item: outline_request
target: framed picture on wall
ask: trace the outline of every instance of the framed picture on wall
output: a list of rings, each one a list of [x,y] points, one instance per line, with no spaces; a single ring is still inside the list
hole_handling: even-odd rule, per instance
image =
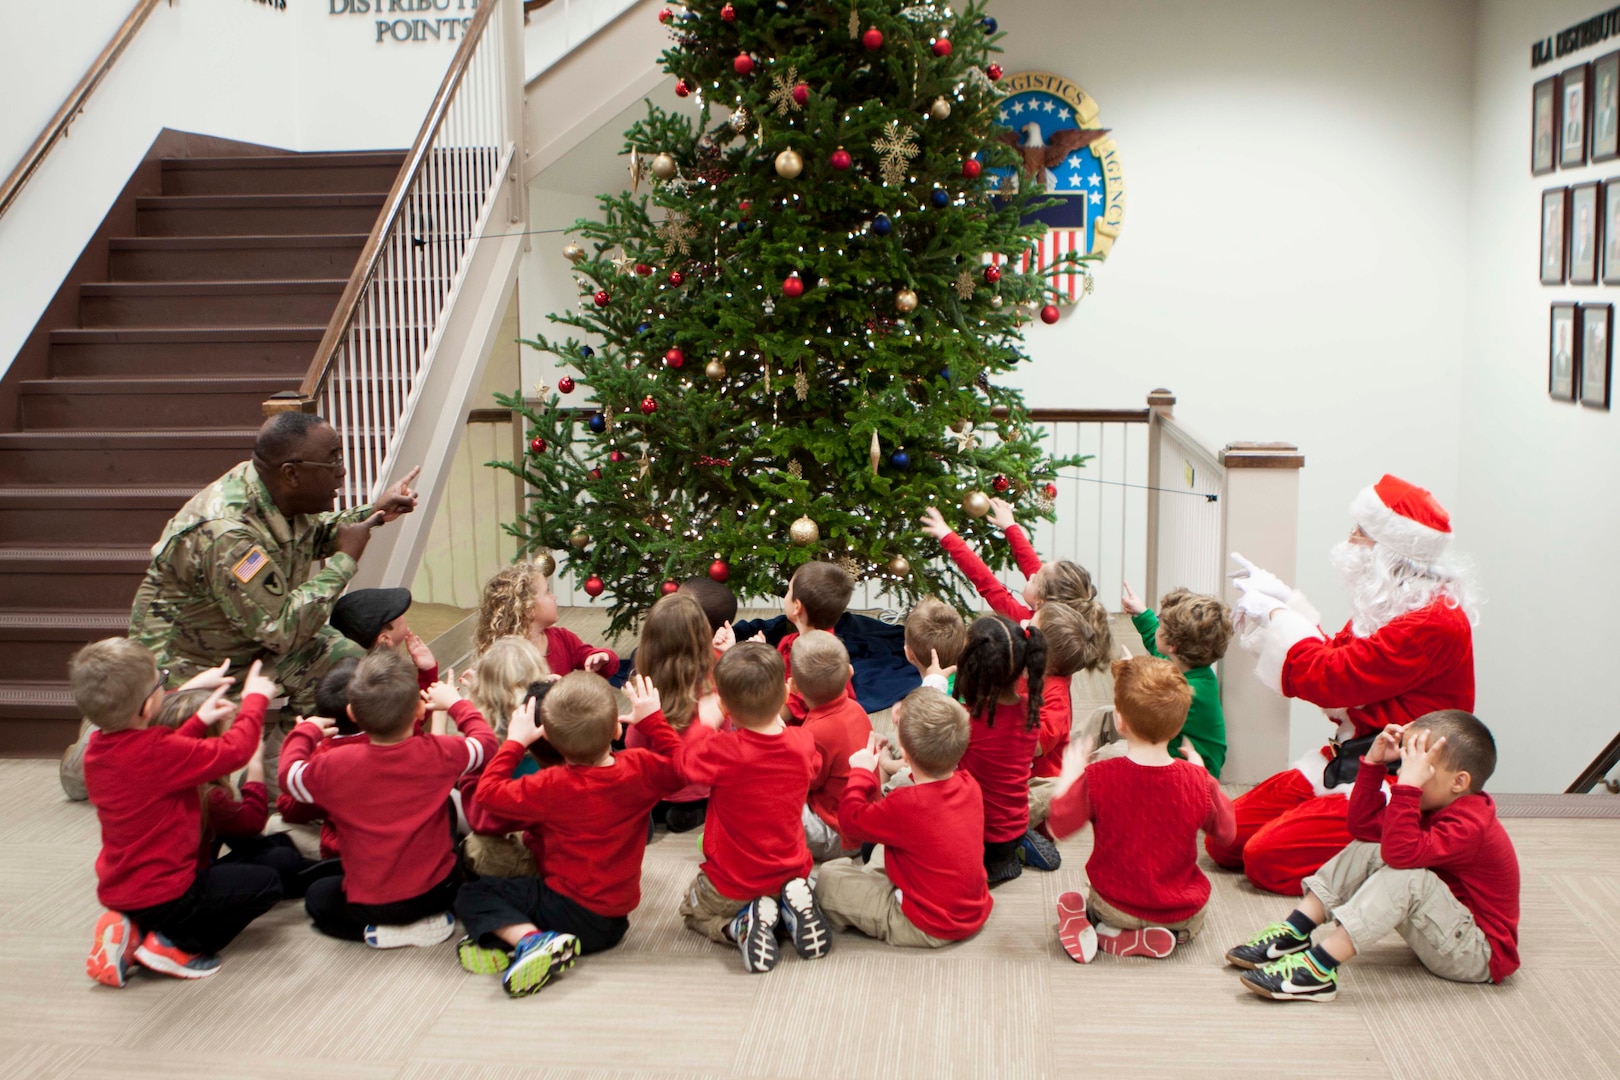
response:
[[[1557,140],[1560,127],[1561,97],[1558,75],[1553,75],[1534,84],[1533,90],[1532,163],[1532,175],[1543,175],[1553,172],[1557,163]]]
[[[1589,105],[1590,66],[1584,64],[1564,71],[1561,76],[1562,106],[1559,164],[1561,168],[1577,167],[1586,164],[1586,140]]]
[[[1574,285],[1594,285],[1598,282],[1601,221],[1599,210],[1599,183],[1591,182],[1573,186],[1570,190],[1569,211],[1570,231],[1568,281]]]
[[[1620,285],[1620,177],[1603,182],[1600,198],[1603,246],[1603,265],[1601,275],[1602,283],[1608,285]]]
[[[1545,285],[1560,285],[1565,283],[1566,253],[1568,237],[1568,213],[1569,189],[1561,187],[1543,191],[1540,272],[1540,280]]]
[[[1620,158],[1620,51],[1614,51],[1592,62],[1592,129],[1590,141],[1590,160],[1595,163]]]
[[[1549,378],[1548,385],[1549,395],[1556,400],[1574,402],[1576,395],[1576,382],[1579,365],[1579,351],[1580,339],[1577,334],[1577,305],[1570,303],[1554,303],[1551,308],[1548,366]]]
[[[1584,304],[1580,306],[1580,400],[1583,405],[1607,410],[1610,406],[1610,377],[1612,358],[1613,304]]]

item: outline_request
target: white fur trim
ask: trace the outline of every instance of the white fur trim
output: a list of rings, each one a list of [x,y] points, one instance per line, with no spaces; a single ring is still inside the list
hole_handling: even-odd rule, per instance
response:
[[[1292,609],[1284,607],[1274,611],[1264,628],[1264,636],[1260,640],[1259,656],[1256,667],[1256,675],[1263,684],[1278,694],[1283,694],[1281,676],[1289,650],[1300,641],[1312,638],[1320,639],[1323,635],[1316,625]]]
[[[1323,781],[1324,770],[1331,758],[1323,756],[1325,751],[1330,752],[1330,748],[1317,748],[1308,752],[1291,766],[1308,780],[1312,786],[1313,794],[1317,797],[1338,793],[1347,793],[1353,788],[1352,784],[1343,784],[1331,789],[1324,786]]]
[[[1396,513],[1384,504],[1373,487],[1369,486],[1358,493],[1350,506],[1351,518],[1377,543],[1385,545],[1399,554],[1420,563],[1433,563],[1443,554],[1451,536]]]

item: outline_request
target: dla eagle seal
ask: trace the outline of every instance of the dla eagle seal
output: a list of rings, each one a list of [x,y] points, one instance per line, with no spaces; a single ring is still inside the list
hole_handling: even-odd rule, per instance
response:
[[[1106,258],[1122,227],[1125,205],[1125,184],[1120,156],[1107,128],[1100,126],[1098,103],[1071,81],[1049,73],[1029,72],[1008,75],[999,85],[1006,97],[999,103],[998,121],[1010,129],[999,137],[1020,151],[1024,165],[1018,170],[992,170],[992,186],[1015,190],[1031,185],[1059,203],[1030,214],[1024,221],[1045,223],[1048,227],[1037,248],[1024,258],[1024,270],[1051,265],[1069,252]],[[1052,286],[1078,300],[1086,275],[1077,271],[1057,275]]]

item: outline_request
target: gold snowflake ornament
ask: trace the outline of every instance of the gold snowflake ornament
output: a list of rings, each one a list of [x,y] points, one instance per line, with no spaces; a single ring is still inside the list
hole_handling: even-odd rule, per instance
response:
[[[873,148],[879,153],[883,183],[897,185],[903,182],[910,160],[920,153],[914,129],[909,125],[902,128],[897,121],[890,120],[887,134],[873,141]]]
[[[858,8],[852,8],[848,24],[850,40],[855,40],[859,39],[861,35],[860,22],[861,22]]]
[[[669,218],[658,226],[657,233],[663,244],[665,256],[672,258],[678,254],[683,256],[690,255],[690,241],[697,237],[698,230],[695,226],[687,222],[683,216],[678,214],[671,214]]]
[[[789,462],[787,469],[788,473],[795,479],[803,480],[803,467],[798,461],[794,460]]]
[[[768,99],[769,104],[774,105],[778,116],[800,111],[801,105],[793,98],[793,89],[799,81],[795,67],[790,66],[785,77],[779,73],[772,76],[773,88]]]
[[[975,274],[971,268],[964,267],[960,272],[955,281],[955,290],[960,299],[968,299],[972,297],[975,291],[977,283]]]

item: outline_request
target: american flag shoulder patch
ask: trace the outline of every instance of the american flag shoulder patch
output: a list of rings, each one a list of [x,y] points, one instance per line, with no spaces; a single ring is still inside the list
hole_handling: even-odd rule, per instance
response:
[[[250,552],[233,567],[232,572],[236,579],[245,584],[253,580],[269,563],[267,556],[259,547],[254,546]]]

